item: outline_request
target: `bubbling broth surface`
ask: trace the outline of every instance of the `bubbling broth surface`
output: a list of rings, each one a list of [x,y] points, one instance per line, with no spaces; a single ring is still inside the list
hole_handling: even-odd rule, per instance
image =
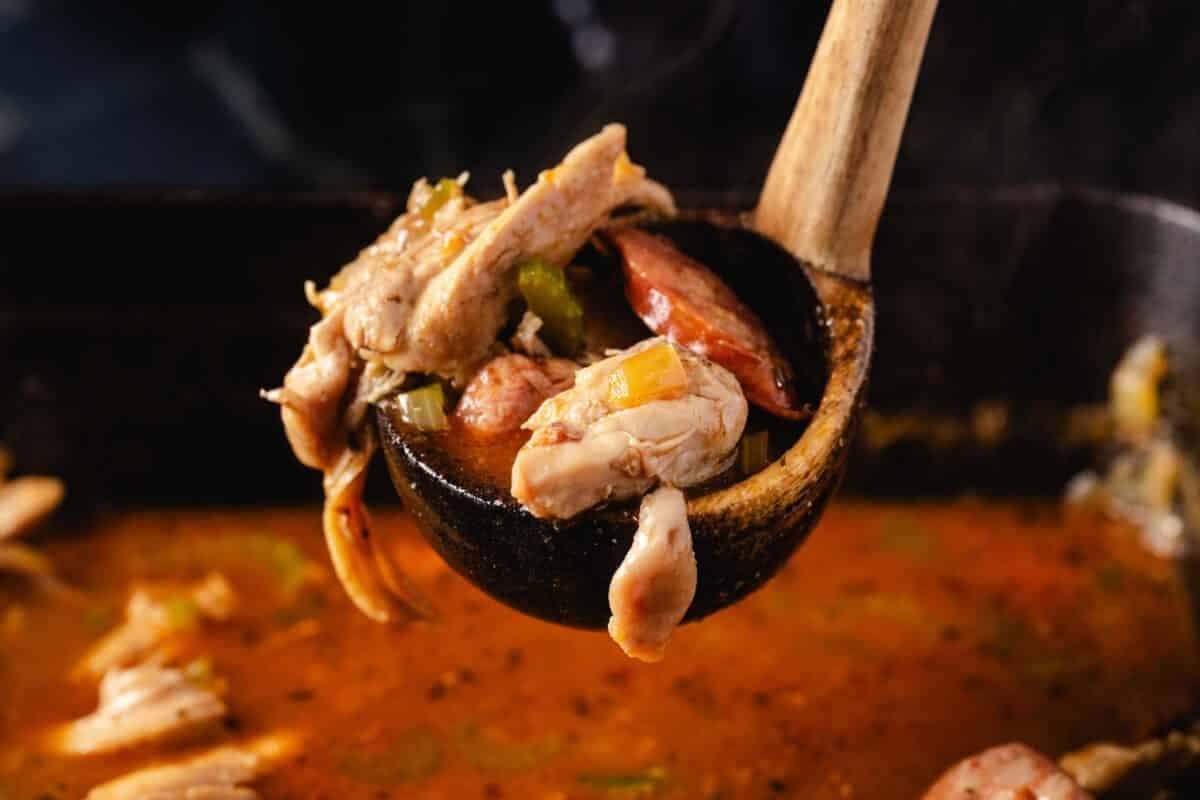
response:
[[[399,628],[375,624],[353,609],[326,565],[317,514],[310,509],[242,512],[181,511],[119,514],[43,546],[65,579],[84,590],[83,602],[45,596],[15,580],[0,577],[0,798],[76,798],[96,784],[154,761],[282,729],[300,734],[300,752],[253,785],[267,798],[912,797],[954,760],[989,745],[1018,739],[1053,754],[1095,739],[1142,737],[1196,700],[1198,669],[1186,595],[1169,565],[1143,553],[1123,528],[1092,516],[1063,516],[1057,509],[978,503],[888,505],[835,502],[810,541],[765,589],[699,625],[678,630],[668,660],[652,666],[627,660],[603,635],[546,625],[498,605],[458,578],[427,548],[403,513],[379,513],[375,528],[439,604],[440,619]],[[81,758],[53,755],[43,745],[48,729],[95,709],[95,682],[72,682],[67,675],[86,649],[118,621],[133,581],[197,577],[212,571],[228,576],[239,601],[232,619],[181,632],[176,657],[182,663],[203,659],[224,684],[230,719],[199,742]],[[307,581],[314,563],[325,579]]]

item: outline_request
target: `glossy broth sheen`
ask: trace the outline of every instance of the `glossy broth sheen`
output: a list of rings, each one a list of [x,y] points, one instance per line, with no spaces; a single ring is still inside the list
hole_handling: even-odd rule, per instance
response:
[[[1055,510],[967,502],[935,505],[835,504],[810,540],[779,577],[740,605],[677,632],[661,665],[628,661],[605,635],[550,626],[501,607],[458,578],[425,546],[401,513],[378,513],[375,525],[438,601],[442,619],[398,629],[373,624],[353,609],[330,574],[317,586],[301,585],[306,558],[327,570],[316,510],[123,514],[45,546],[65,577],[86,591],[85,605],[41,598],[13,579],[0,581],[0,798],[78,798],[91,786],[153,760],[280,729],[297,730],[305,740],[301,754],[255,785],[265,798],[596,798],[915,797],[949,762],[984,746],[1018,738],[1053,754],[1096,738],[1142,736],[1196,699],[1198,668],[1185,594],[1167,566],[1140,551],[1125,530],[1093,517],[1063,517]],[[226,683],[232,722],[201,745],[147,748],[109,757],[66,759],[44,753],[39,740],[47,728],[95,708],[95,685],[69,683],[65,676],[87,646],[119,620],[129,584],[138,579],[199,576],[212,568],[224,572],[236,586],[241,604],[234,620],[185,634],[182,659],[206,656]]]

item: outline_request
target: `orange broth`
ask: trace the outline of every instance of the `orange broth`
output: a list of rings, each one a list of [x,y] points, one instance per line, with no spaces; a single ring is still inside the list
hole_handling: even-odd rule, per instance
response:
[[[80,798],[91,786],[154,761],[283,729],[302,736],[300,753],[254,784],[264,798],[913,798],[947,765],[972,750],[1017,739],[1054,754],[1100,737],[1141,737],[1196,700],[1200,672],[1186,594],[1169,566],[1142,552],[1125,529],[1096,517],[1063,515],[1054,507],[976,502],[893,504],[835,502],[813,537],[770,585],[735,607],[678,631],[660,665],[627,660],[605,634],[550,626],[500,606],[461,580],[428,549],[403,513],[378,513],[375,526],[439,605],[441,619],[394,629],[372,623],[351,607],[327,567],[316,509],[121,513],[41,543],[64,577],[86,593],[83,605],[41,594],[19,579],[0,577],[0,798]],[[86,758],[54,756],[43,745],[47,729],[95,709],[95,682],[72,683],[67,673],[86,648],[119,620],[130,585],[136,580],[200,576],[211,569],[225,573],[239,593],[235,618],[181,633],[181,660],[204,657],[227,686],[230,721],[203,741]],[[324,580],[304,583],[308,561],[320,565]]]

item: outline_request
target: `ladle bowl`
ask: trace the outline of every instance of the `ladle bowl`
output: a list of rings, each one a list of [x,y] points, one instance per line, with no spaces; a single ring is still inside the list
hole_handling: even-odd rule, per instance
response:
[[[743,216],[717,211],[690,215],[726,230],[713,238],[717,252],[692,254],[726,277],[737,292],[749,285],[746,299],[790,355],[823,356],[825,385],[815,412],[803,434],[774,462],[738,483],[689,497],[688,512],[698,570],[697,592],[685,620],[696,620],[738,601],[772,577],[809,534],[841,478],[865,393],[873,346],[874,310],[870,284],[870,248],[884,202],[936,0],[835,0],[799,99],[768,174],[757,209]],[[396,489],[434,548],[462,575],[498,599],[526,613],[557,623],[593,628],[604,627],[609,618],[608,585],[629,548],[636,528],[632,505],[593,509],[561,523],[537,519],[520,507],[503,487],[490,486],[451,463],[434,438],[407,427],[382,405],[376,409],[377,429]],[[762,304],[762,296],[789,297],[791,323]],[[731,257],[721,249],[758,242],[751,257]],[[787,331],[813,330],[805,339]]]
[[[840,480],[865,387],[872,346],[873,310],[869,286],[803,268],[786,251],[745,228],[731,226],[746,218],[724,212],[685,213],[691,239],[709,244],[705,253],[690,252],[721,274],[774,330],[781,346],[804,373],[817,373],[825,382],[825,394],[803,434],[773,464],[735,484],[689,497],[688,515],[699,572],[696,596],[685,619],[694,621],[737,601],[771,578],[805,539]],[[390,405],[376,409],[376,420],[393,483],[430,544],[456,570],[497,599],[521,611],[556,623],[602,629],[609,619],[608,584],[629,548],[637,526],[635,502],[590,511],[565,522],[536,518],[521,507],[508,492],[451,460],[435,435],[421,433],[402,421]],[[676,225],[664,227],[668,235],[681,233]],[[817,354],[820,364],[801,363]]]

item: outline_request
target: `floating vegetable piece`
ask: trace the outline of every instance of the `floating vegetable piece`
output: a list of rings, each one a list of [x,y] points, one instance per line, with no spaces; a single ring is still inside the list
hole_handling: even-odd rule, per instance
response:
[[[791,419],[806,419],[810,413],[797,395],[791,366],[769,335],[763,323],[710,268],[684,254],[669,239],[634,228],[618,228],[608,234],[622,254],[626,281],[626,294],[633,309],[650,329],[727,368],[739,379],[749,401],[779,416]]]
[[[433,731],[423,726],[408,731],[383,752],[352,751],[343,757],[340,768],[342,773],[359,782],[380,785],[389,785],[419,781],[432,775],[440,768],[442,761],[441,747]]]
[[[214,677],[214,672],[211,659],[207,657],[198,657],[185,664],[183,668],[184,675],[190,680],[195,683],[203,684],[212,681]]]
[[[319,583],[325,579],[327,573],[323,567],[310,559],[294,542],[270,532],[240,531],[216,534],[195,541],[172,542],[165,548],[146,555],[148,569],[167,573],[201,566],[217,570],[251,568],[264,571],[277,581],[282,592],[291,593],[308,585]]]
[[[402,418],[408,423],[420,430],[428,432],[444,430],[449,426],[445,412],[445,394],[440,383],[435,382],[411,391],[400,393],[396,399]]]
[[[688,376],[683,364],[672,345],[665,341],[636,353],[624,360],[610,376],[607,397],[609,404],[618,408],[630,408],[656,400],[667,400],[682,396],[688,389]]]
[[[466,758],[481,769],[499,771],[522,771],[536,768],[559,753],[563,747],[562,737],[552,735],[526,742],[511,742],[499,740],[488,735],[474,726],[465,726],[458,732],[457,745]]]
[[[591,773],[578,776],[579,782],[588,787],[610,794],[634,797],[651,795],[666,785],[669,779],[665,768],[655,766],[637,772],[615,773]]]
[[[521,264],[518,270],[518,287],[530,310],[544,322],[541,332],[551,347],[560,355],[571,356],[582,350],[584,343],[583,307],[573,291],[562,269],[542,259],[535,258]]]
[[[200,616],[200,608],[194,599],[185,595],[177,595],[167,599],[165,605],[169,626],[175,630],[185,630],[194,628]]]

